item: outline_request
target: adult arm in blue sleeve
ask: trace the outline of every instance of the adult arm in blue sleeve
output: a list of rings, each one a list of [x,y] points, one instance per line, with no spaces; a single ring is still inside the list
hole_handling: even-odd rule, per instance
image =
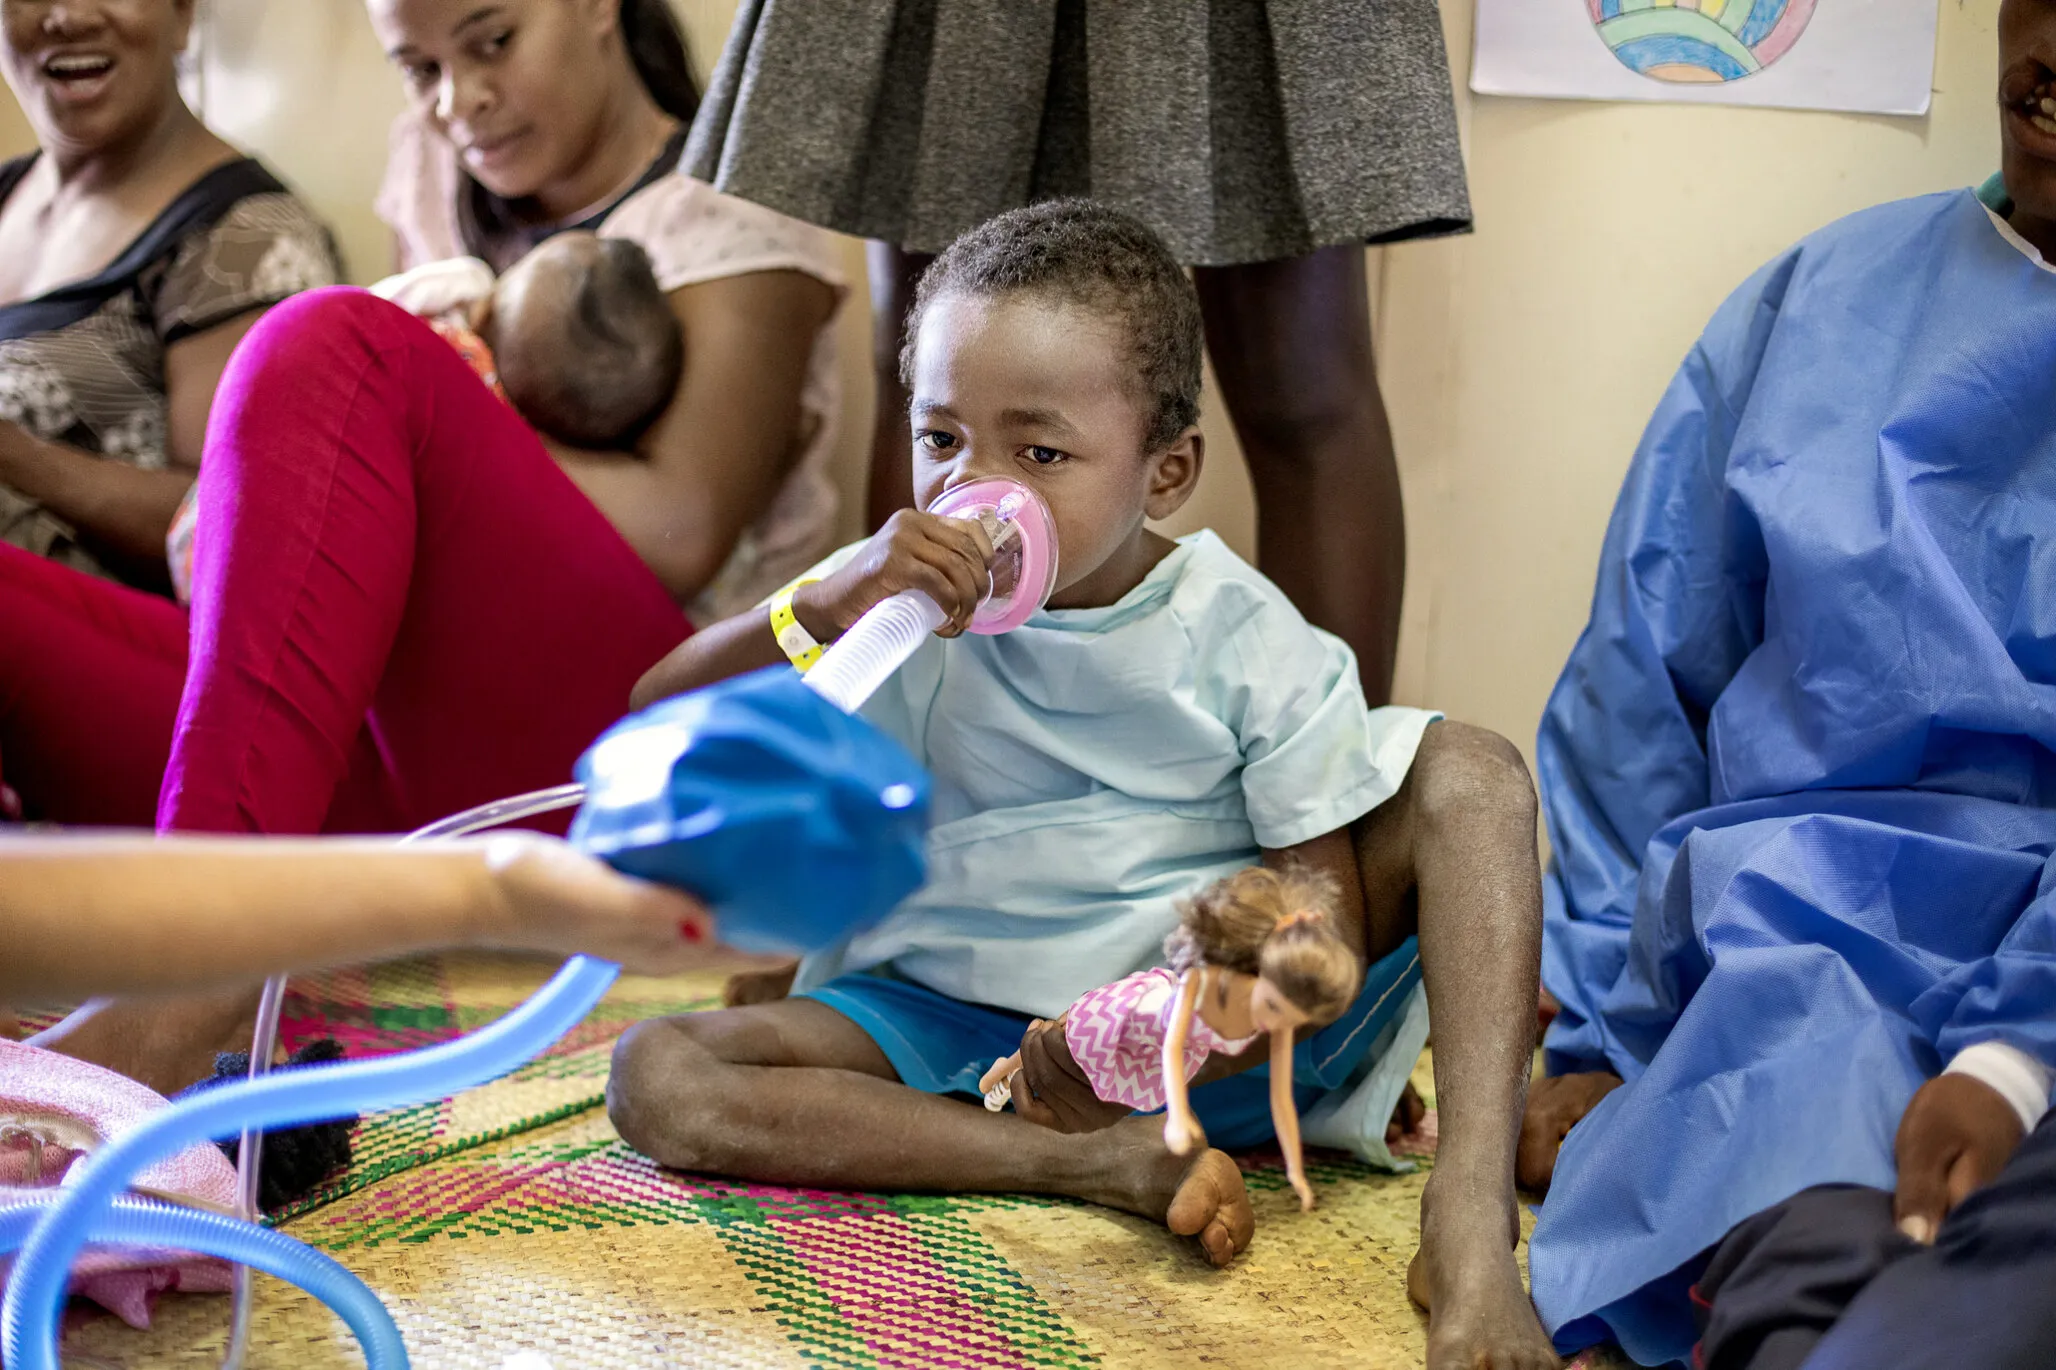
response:
[[[1913,1015],[1936,1044],[1939,1064],[1946,1064],[1965,1048],[1987,1041],[2003,1041],[2056,1070],[2056,860],[2046,866],[2036,897],[2027,905],[1993,955],[1961,965],[1913,1003]]]
[[[1762,636],[1764,567],[1754,522],[1726,489],[1728,459],[1797,258],[1788,255],[1762,270],[1724,303],[1664,394],[1635,455],[1606,533],[1590,617],[1549,700],[1536,741],[1542,795],[1553,854],[1545,882],[1544,982],[1563,1008],[1548,1040],[1551,1073],[1625,1068],[1600,1008],[1625,962],[1645,847],[1661,827],[1711,801],[1705,727],[1713,704]]]

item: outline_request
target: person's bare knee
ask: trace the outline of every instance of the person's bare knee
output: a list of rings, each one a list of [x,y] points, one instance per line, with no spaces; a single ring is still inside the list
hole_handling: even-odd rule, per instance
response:
[[[1252,456],[1252,476],[1261,479],[1267,468],[1289,467],[1312,471],[1326,464],[1361,464],[1364,444],[1385,422],[1373,357],[1361,249],[1322,249],[1304,257],[1229,267],[1203,268],[1195,273],[1210,353],[1238,435]],[[1378,444],[1389,453],[1389,435]]]
[[[1270,465],[1315,470],[1328,463],[1347,463],[1355,454],[1365,422],[1366,400],[1360,392],[1333,385],[1250,397],[1234,407],[1237,434]]]
[[[1503,736],[1476,726],[1445,719],[1427,728],[1408,779],[1413,800],[1414,840],[1417,844],[1463,841],[1465,834],[1477,833],[1481,819],[1506,824],[1512,832],[1526,834],[1531,853],[1538,805],[1534,785],[1525,761],[1517,747]]]
[[[712,1050],[693,1020],[712,1014],[650,1020],[631,1027],[615,1045],[606,1092],[607,1113],[617,1132],[637,1151],[665,1165],[690,1170],[720,1169],[718,1139],[733,1130],[727,1125],[735,1092],[737,1067]]]
[[[1403,784],[1393,797],[1358,820],[1351,830],[1364,896],[1367,951],[1373,959],[1392,951],[1418,929],[1420,887],[1424,863],[1469,876],[1489,873],[1531,884],[1539,875],[1533,836],[1538,803],[1523,757],[1512,743],[1486,728],[1445,720],[1429,725]]]
[[[774,1077],[779,1070],[817,1068],[897,1080],[897,1073],[873,1040],[851,1020],[816,1000],[797,998],[749,1006],[681,1015],[639,1023],[617,1041],[606,1095],[610,1118],[623,1138],[642,1153],[675,1168],[717,1172],[733,1171],[736,1158],[756,1148],[766,1092],[780,1088]]]
[[[696,1013],[642,1022],[627,1030],[615,1046],[606,1094],[609,1116],[619,1134],[637,1150],[673,1168],[723,1172],[737,1148],[747,1145],[751,1089],[762,1087],[764,1069],[801,1063],[780,1021],[784,1005]]]

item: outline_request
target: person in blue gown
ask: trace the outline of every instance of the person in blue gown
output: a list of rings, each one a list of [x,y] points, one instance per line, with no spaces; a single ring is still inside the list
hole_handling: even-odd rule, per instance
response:
[[[1830,225],[1767,264],[1722,305],[1663,397],[1636,454],[1606,536],[1591,615],[1545,711],[1537,752],[1554,859],[1547,883],[1544,984],[1561,1004],[1523,1132],[1523,1178],[1549,1190],[1531,1244],[1532,1294],[1561,1352],[1612,1338],[1643,1365],[1687,1358],[1696,1340],[1691,1287],[1737,1225],[1821,1185],[1885,1191],[1890,1224],[1911,1243],[1931,1241],[1953,1207],[1999,1173],[2047,1107],[2056,1046],[2056,290],[2056,1],[2005,0],[2000,19],[2003,173],[1984,187],[1885,204]]]

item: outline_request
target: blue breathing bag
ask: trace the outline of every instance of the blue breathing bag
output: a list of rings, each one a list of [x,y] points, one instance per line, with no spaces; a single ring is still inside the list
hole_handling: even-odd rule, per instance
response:
[[[903,748],[870,724],[829,704],[787,667],[773,667],[653,706],[608,730],[580,761],[576,771],[588,794],[570,832],[573,844],[631,875],[693,891],[715,911],[723,942],[749,952],[806,954],[874,925],[923,882],[930,780]]]

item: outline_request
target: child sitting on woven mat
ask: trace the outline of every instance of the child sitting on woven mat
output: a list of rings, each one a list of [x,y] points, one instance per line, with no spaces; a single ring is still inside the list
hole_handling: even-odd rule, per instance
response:
[[[1052,1021],[1085,992],[1157,963],[1181,897],[1248,865],[1298,866],[1334,883],[1336,927],[1369,970],[1342,1018],[1297,1042],[1294,1071],[1311,1132],[1326,1096],[1355,1090],[1423,974],[1435,1026],[1441,1141],[1408,1287],[1430,1310],[1431,1365],[1554,1366],[1517,1269],[1513,1154],[1532,1045],[1541,914],[1532,789],[1518,752],[1499,737],[1410,708],[1367,709],[1351,653],[1207,531],[1172,543],[1147,527],[1182,507],[1200,479],[1200,319],[1195,291],[1162,243],[1136,219],[1086,202],[1064,200],[1010,212],[959,238],[923,278],[903,365],[912,391],[914,485],[923,506],[957,483],[1004,474],[1039,490],[1057,523],[1060,573],[1048,608],[1006,636],[959,635],[985,592],[993,549],[982,526],[903,509],[875,537],[837,552],[768,605],[806,630],[777,636],[763,609],[705,628],[652,670],[636,691],[638,704],[780,661],[838,635],[881,599],[911,587],[933,596],[950,620],[868,703],[864,714],[908,747],[936,779],[929,883],[880,926],[802,964],[794,997],[642,1023],[618,1044],[607,1099],[620,1134],[660,1164],[772,1183],[859,1189],[1062,1193],[1138,1213],[1195,1238],[1209,1262],[1224,1266],[1251,1241],[1255,1219],[1238,1165],[1220,1150],[1173,1156],[1160,1121],[1098,1099]],[[1189,1099],[1214,1146],[1251,1147],[1271,1140],[1263,1039],[1203,1066]],[[1014,1113],[988,1113],[975,1099],[982,1072],[1018,1049]]]

